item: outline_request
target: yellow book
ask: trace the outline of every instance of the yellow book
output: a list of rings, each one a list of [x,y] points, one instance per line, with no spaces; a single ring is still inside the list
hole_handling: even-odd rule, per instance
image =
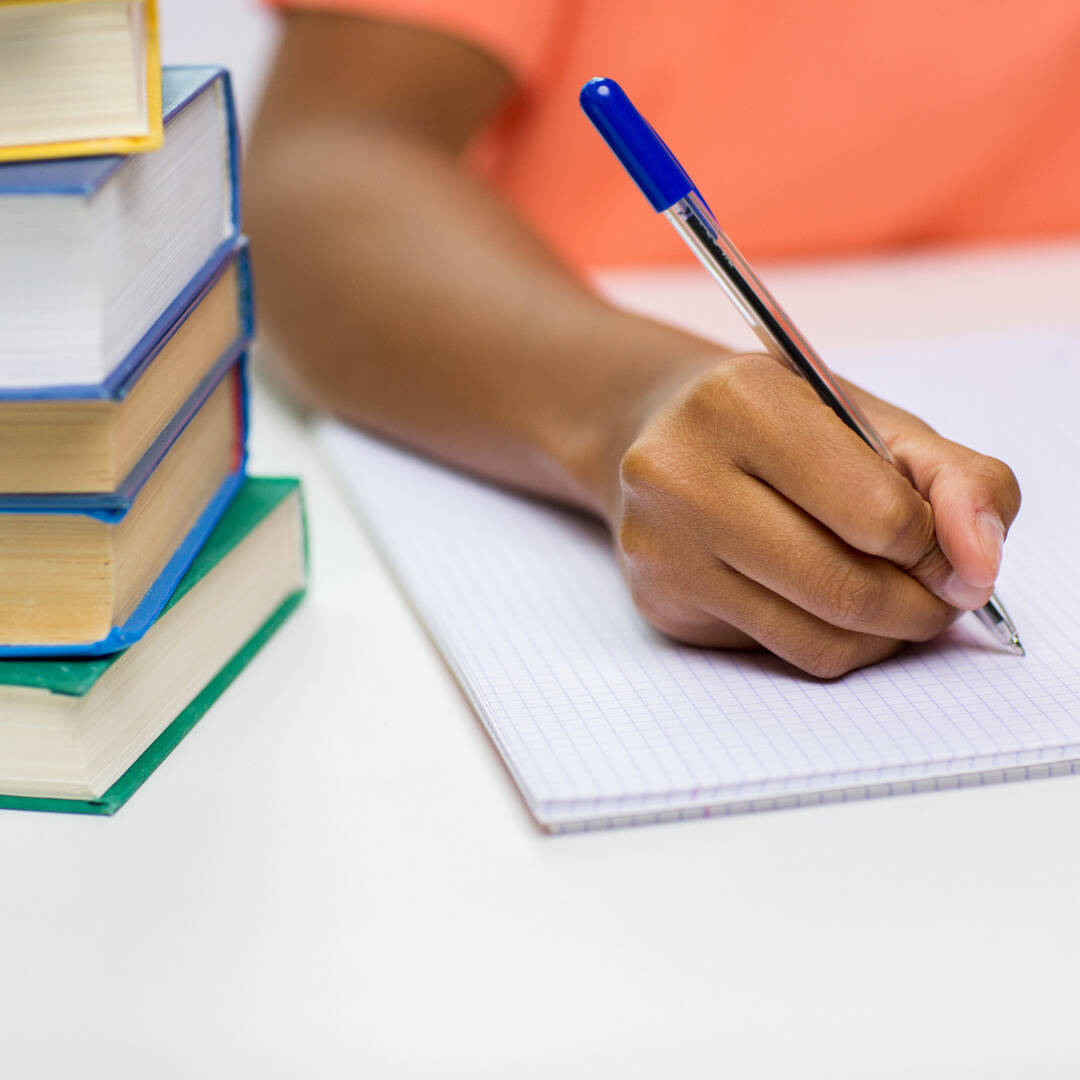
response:
[[[161,75],[156,0],[0,0],[0,161],[125,154],[155,149],[162,144]]]

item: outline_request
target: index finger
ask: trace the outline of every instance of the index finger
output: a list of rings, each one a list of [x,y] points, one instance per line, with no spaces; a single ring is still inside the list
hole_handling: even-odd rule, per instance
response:
[[[932,507],[897,469],[880,457],[824,404],[805,381],[768,357],[754,357],[730,377],[728,390],[744,400],[737,453],[741,467],[793,501],[856,550],[886,559],[908,570],[919,568],[928,577],[948,575],[948,564],[936,541]]]

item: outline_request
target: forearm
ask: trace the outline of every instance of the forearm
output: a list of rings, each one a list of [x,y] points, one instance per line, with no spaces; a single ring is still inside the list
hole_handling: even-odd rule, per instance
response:
[[[450,155],[385,130],[330,125],[288,136],[256,138],[249,167],[248,215],[257,262],[261,321],[296,388],[315,404],[371,429],[497,480],[605,513],[619,448],[630,440],[652,393],[718,357],[716,347],[672,328],[615,310],[560,265],[509,208],[462,170]]]

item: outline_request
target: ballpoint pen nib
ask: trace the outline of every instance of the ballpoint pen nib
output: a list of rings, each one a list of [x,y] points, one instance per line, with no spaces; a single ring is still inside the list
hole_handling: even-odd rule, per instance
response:
[[[994,593],[986,605],[975,612],[980,622],[989,629],[1001,645],[1017,656],[1025,656],[1026,653],[1020,641],[1019,635],[1015,625],[998,597]]]

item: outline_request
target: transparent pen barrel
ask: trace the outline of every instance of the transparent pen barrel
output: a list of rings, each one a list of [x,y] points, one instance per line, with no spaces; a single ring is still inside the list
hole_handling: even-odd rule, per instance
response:
[[[897,464],[890,450],[876,430],[798,329],[787,316],[716,221],[707,205],[694,191],[663,212],[749,324],[767,351],[809,381],[824,402],[879,455],[892,464]],[[975,614],[1001,643],[1022,655],[1023,651],[1015,626],[995,593],[989,602]]]
[[[877,453],[893,464],[893,455],[875,428],[753,271],[736,247],[719,226],[707,205],[695,191],[665,210],[664,215],[693,251],[703,266],[717,282],[769,353],[808,380],[824,401],[832,407],[839,417]]]

